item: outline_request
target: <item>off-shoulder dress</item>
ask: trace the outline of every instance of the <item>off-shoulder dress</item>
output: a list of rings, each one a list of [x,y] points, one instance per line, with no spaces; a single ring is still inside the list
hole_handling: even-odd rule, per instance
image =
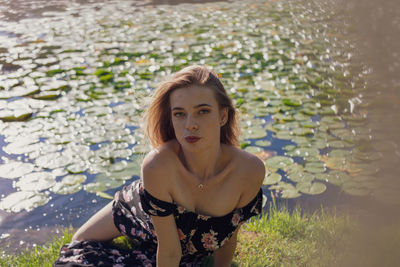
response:
[[[158,199],[145,190],[140,179],[126,186],[115,194],[113,205],[113,215],[114,223],[121,233],[129,238],[132,242],[134,249],[128,250],[117,248],[106,242],[88,241],[73,242],[65,245],[61,248],[60,256],[52,266],[112,266],[116,267],[127,266],[156,266],[157,237],[150,216],[166,216],[173,214],[177,227],[182,250],[182,257],[179,266],[201,266],[204,259],[226,243],[230,239],[237,227],[250,218],[261,213],[262,207],[262,189],[246,206],[234,210],[224,216],[216,217],[203,215],[190,211],[175,203],[166,202]]]

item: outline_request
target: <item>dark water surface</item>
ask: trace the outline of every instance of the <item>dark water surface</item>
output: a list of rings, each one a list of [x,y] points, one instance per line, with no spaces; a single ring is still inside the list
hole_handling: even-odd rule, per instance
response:
[[[271,175],[282,175],[281,182],[264,184],[265,196],[291,208],[297,205],[310,212],[323,207],[349,211],[364,219],[378,217],[398,221],[399,186],[400,146],[399,138],[400,114],[398,47],[398,20],[384,20],[395,16],[390,0],[377,9],[373,4],[365,6],[358,2],[297,1],[9,1],[0,2],[0,102],[2,111],[32,116],[32,120],[0,123],[0,166],[15,162],[27,164],[16,167],[15,176],[0,173],[0,243],[1,249],[11,252],[41,244],[65,226],[78,227],[108,202],[110,197],[125,183],[138,179],[138,166],[131,162],[139,162],[148,146],[139,127],[142,119],[143,103],[156,84],[171,72],[191,62],[210,65],[220,72],[242,115],[242,147],[268,160],[265,155],[284,156],[290,169],[271,167]],[[36,172],[42,175],[52,174],[48,181],[20,178]],[[38,195],[20,196],[20,201],[6,198],[17,191],[22,194],[32,192]],[[373,34],[360,26],[369,24]],[[13,95],[19,87],[28,91]],[[337,177],[326,176],[336,171]],[[33,168],[23,173],[22,168]]]

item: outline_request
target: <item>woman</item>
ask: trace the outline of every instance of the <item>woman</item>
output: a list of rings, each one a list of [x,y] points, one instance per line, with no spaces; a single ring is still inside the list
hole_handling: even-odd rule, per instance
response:
[[[239,227],[244,221],[261,212],[262,194],[261,186],[265,173],[264,163],[256,157],[236,147],[238,143],[238,137],[236,112],[223,86],[215,73],[203,66],[190,66],[178,72],[169,80],[161,84],[155,92],[154,99],[147,111],[147,119],[146,132],[154,148],[144,159],[142,167],[142,178],[125,187],[115,195],[115,199],[86,222],[74,235],[71,244],[62,248],[60,257],[54,266],[80,266],[74,262],[98,266],[196,266],[200,266],[205,257],[212,254],[215,266],[230,266],[235,249]],[[134,250],[128,251],[117,250],[102,242],[112,239],[122,234],[128,236],[136,246]]]

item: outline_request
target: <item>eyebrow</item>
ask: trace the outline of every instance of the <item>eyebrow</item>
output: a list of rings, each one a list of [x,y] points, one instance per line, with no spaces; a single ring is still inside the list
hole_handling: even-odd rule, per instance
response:
[[[194,106],[194,108],[205,107],[203,106],[208,107],[213,107],[209,104],[203,103],[204,104],[199,104]],[[175,107],[170,110],[184,110],[184,108],[180,107]]]

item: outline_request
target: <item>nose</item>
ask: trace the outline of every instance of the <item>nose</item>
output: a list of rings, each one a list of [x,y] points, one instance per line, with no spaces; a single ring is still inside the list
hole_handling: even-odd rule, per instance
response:
[[[188,116],[187,118],[186,125],[186,129],[191,132],[194,131],[198,130],[198,125],[196,121],[192,116]]]

